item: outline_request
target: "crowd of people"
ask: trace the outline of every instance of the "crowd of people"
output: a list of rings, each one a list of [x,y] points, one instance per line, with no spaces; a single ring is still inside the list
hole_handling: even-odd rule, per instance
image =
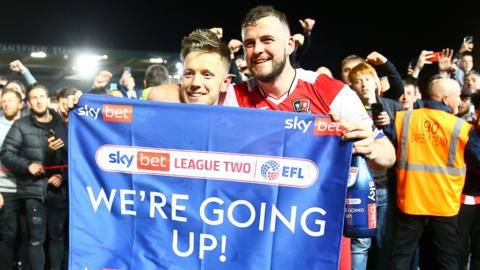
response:
[[[143,89],[137,86],[130,72],[126,71],[121,76],[118,89],[109,89],[112,74],[105,70],[98,74],[90,89],[61,88],[50,98],[48,88],[36,82],[34,77],[20,61],[10,62],[10,68],[24,76],[27,87],[21,82],[0,77],[2,114],[0,121],[1,162],[0,181],[0,269],[10,269],[20,261],[33,269],[63,269],[66,264],[68,201],[67,132],[68,110],[74,107],[83,92],[154,101],[242,107],[330,115],[344,124],[345,130],[342,139],[353,142],[353,153],[366,157],[376,185],[377,219],[377,232],[374,238],[351,239],[344,237],[341,246],[339,269],[480,269],[480,185],[479,181],[480,151],[480,73],[473,69],[473,40],[465,39],[457,53],[448,48],[438,52],[423,50],[403,75],[387,57],[375,51],[364,58],[356,55],[347,56],[342,60],[341,80],[334,79],[328,67],[320,67],[315,72],[301,69],[301,58],[310,45],[310,37],[315,21],[308,18],[299,21],[304,33],[292,35],[285,14],[269,6],[257,6],[247,13],[242,23],[242,38],[223,42],[221,28],[195,30],[182,39],[180,55],[183,63],[183,72],[179,83],[171,83],[167,69],[161,65],[152,65],[145,72]],[[435,68],[435,75],[422,71],[427,65]],[[420,83],[427,76],[427,84]]]

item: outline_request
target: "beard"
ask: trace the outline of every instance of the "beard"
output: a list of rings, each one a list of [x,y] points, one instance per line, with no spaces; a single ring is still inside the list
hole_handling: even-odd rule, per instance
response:
[[[43,111],[36,111],[32,109],[31,111],[34,115],[34,116],[38,117],[42,117],[46,115],[48,112],[48,108],[47,108]]]
[[[251,72],[253,73],[255,78],[260,81],[266,83],[271,82],[277,78],[282,72],[286,65],[287,54],[285,54],[282,59],[281,58],[278,62],[276,61],[272,63],[272,71],[266,74],[258,74],[257,72],[253,71]]]
[[[7,111],[4,111],[4,115],[6,119],[10,121],[14,119],[17,115],[19,111],[18,110],[16,111],[10,112],[9,110],[5,110]]]

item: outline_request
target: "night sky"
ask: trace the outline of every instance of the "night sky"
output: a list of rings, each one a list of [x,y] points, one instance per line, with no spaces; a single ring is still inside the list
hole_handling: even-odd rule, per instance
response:
[[[321,65],[331,68],[335,75],[339,76],[339,64],[342,58],[350,54],[365,56],[373,50],[379,51],[396,64],[402,75],[410,59],[417,56],[422,48],[437,51],[445,47],[449,47],[457,50],[465,35],[473,35],[478,47],[473,51],[477,59],[480,45],[480,1],[458,1],[447,3],[438,2],[426,3],[419,1],[390,1],[386,0],[382,2],[358,1],[354,4],[344,1],[235,1],[199,1],[195,4],[179,0],[169,2],[155,1],[103,2],[105,1],[71,3],[67,1],[56,3],[32,0],[28,1],[15,0],[3,4],[0,27],[2,42],[38,45],[69,46],[87,46],[103,48],[179,52],[181,38],[196,28],[224,27],[224,40],[232,38],[240,38],[240,23],[245,13],[252,7],[258,4],[271,4],[287,14],[293,33],[300,32],[299,18],[314,18],[316,22],[313,32],[311,48],[302,62],[303,66],[309,69],[315,69]]]

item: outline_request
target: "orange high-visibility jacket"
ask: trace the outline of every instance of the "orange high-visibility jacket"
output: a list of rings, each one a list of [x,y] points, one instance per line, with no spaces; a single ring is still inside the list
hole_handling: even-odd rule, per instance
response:
[[[411,111],[397,112],[395,122],[397,137],[397,205],[403,213],[414,215],[447,216],[453,216],[458,214],[462,189],[464,185],[466,169],[464,158],[464,152],[468,139],[468,134],[471,127],[466,121],[447,112],[435,109],[422,108]]]

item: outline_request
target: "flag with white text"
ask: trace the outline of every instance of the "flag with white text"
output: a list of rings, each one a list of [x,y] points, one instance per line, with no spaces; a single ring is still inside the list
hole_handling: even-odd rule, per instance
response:
[[[342,127],[325,116],[202,105],[174,104],[142,101],[94,95],[84,95],[69,117],[69,144],[70,246],[69,269],[239,269],[337,269],[342,232],[345,196],[352,144],[341,141]]]

